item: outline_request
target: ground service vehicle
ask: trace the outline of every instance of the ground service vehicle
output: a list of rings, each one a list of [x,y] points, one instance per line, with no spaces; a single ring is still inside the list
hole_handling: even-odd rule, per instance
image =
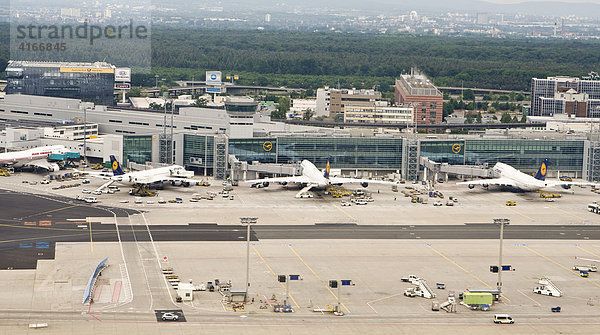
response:
[[[573,270],[580,271],[597,272],[597,266],[595,265],[575,265],[574,267],[573,265]]]
[[[171,321],[177,321],[179,317],[179,316],[173,313],[163,313],[161,319],[164,321],[168,320]]]
[[[514,324],[514,320],[510,315],[506,314],[495,314],[494,317],[494,323],[499,324]]]
[[[512,201],[507,201],[506,204],[506,206],[516,206],[516,202]]]

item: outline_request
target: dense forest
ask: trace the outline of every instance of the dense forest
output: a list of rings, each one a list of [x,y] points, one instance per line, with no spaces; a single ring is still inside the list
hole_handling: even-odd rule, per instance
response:
[[[413,67],[417,67],[429,76],[440,86],[457,86],[519,90],[528,90],[531,78],[552,75],[567,75],[580,76],[596,70],[600,61],[600,43],[595,41],[469,38],[439,37],[428,36],[316,33],[281,31],[258,31],[214,30],[152,26],[152,74],[140,74],[134,77],[135,84],[153,86],[155,82],[154,73],[169,82],[180,79],[203,79],[205,70],[219,70],[240,75],[240,84],[248,84],[313,88],[340,83],[344,87],[371,87],[377,85],[384,91],[389,91],[395,77]],[[127,60],[106,49],[103,54],[86,50],[71,51],[72,55],[79,55],[81,61],[105,60],[120,65],[127,64]],[[0,69],[4,68],[8,53],[7,26],[0,37]]]

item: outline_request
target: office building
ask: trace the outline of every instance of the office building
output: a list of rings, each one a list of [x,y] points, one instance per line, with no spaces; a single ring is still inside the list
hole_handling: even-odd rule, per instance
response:
[[[348,105],[344,107],[344,123],[377,123],[400,124],[405,124],[407,125],[413,123],[414,106],[403,106],[397,107],[389,106],[385,103],[379,103],[373,106],[362,106]]]
[[[115,66],[104,62],[86,63],[22,61],[9,61],[6,70],[7,85],[4,91],[8,94],[19,94],[34,95],[80,99],[110,106],[114,104]]]
[[[532,92],[531,97],[531,110],[530,115],[535,116],[543,116],[566,115],[570,117],[600,117],[600,80],[595,78],[583,79],[558,76],[560,77],[549,77],[545,79],[532,78],[531,87]]]
[[[333,89],[326,87],[317,90],[316,112],[316,116],[324,116],[334,118],[338,115],[342,116],[344,107],[347,105],[362,106],[373,106],[377,102],[381,100],[381,92],[373,90],[359,89]]]
[[[429,80],[425,75],[411,71],[411,74],[402,75],[395,82],[395,101],[397,105],[403,105],[412,104],[415,108],[415,112],[414,119],[417,124],[434,124],[442,122],[443,110],[443,95]]]

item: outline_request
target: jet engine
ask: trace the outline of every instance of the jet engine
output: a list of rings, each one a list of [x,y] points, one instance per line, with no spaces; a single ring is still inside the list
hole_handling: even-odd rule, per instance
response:
[[[468,186],[469,189],[473,189],[475,186],[476,185],[470,184]]]
[[[280,182],[280,185],[284,185],[283,186],[287,185],[287,182]]]
[[[368,187],[368,183],[367,182],[363,182],[362,181],[361,186],[365,188]]]
[[[270,183],[268,182],[263,182],[263,187],[268,187]]]

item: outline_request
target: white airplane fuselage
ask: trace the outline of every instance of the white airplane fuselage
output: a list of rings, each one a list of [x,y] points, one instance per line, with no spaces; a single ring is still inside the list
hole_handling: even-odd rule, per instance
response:
[[[312,182],[319,188],[324,188],[329,186],[330,184],[328,179],[324,177],[323,173],[311,162],[307,160],[303,160],[301,163],[302,169],[303,167],[302,174],[315,182]]]
[[[110,178],[120,183],[129,184],[145,184],[152,183],[153,179],[158,176],[174,177],[178,177],[185,178],[193,177],[193,172],[187,171],[181,166],[173,165],[174,166],[162,167],[146,170],[127,173],[121,175],[113,176]]]
[[[495,173],[499,174],[500,178],[504,178],[512,180],[516,187],[522,190],[527,191],[537,191],[546,187],[548,187],[548,185],[545,181],[539,180],[533,177],[518,170],[511,166],[504,163],[499,162],[494,165],[493,169]]]
[[[0,164],[10,164],[16,167],[22,166],[30,161],[41,159],[47,159],[50,154],[61,154],[66,152],[66,148],[61,145],[56,145],[54,146],[47,146],[35,148],[14,152],[0,153]]]

